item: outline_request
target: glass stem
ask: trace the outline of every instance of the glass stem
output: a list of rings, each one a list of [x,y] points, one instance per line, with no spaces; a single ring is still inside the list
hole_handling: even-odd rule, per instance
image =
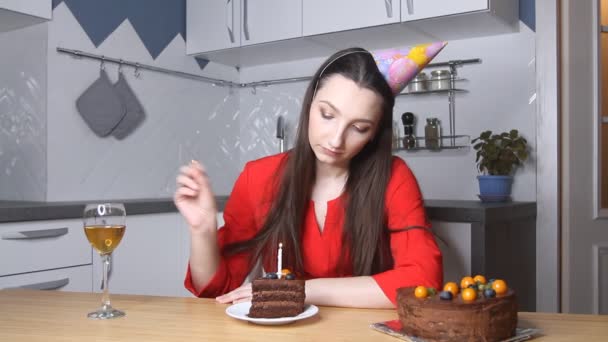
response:
[[[102,306],[104,309],[109,307],[111,306],[110,302],[109,289],[109,281],[108,277],[109,269],[111,258],[111,253],[107,254],[102,255],[103,273],[103,285]]]

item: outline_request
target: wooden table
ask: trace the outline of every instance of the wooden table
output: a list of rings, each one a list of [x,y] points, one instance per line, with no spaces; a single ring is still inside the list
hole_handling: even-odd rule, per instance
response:
[[[255,341],[284,342],[307,341],[400,341],[394,337],[369,329],[370,323],[394,319],[398,316],[394,310],[357,309],[321,307],[318,316],[283,326],[261,326],[233,319],[225,314],[226,305],[218,304],[213,300],[207,299],[120,295],[112,296],[113,304],[118,308],[126,311],[127,317],[105,321],[86,319],[86,313],[96,308],[100,299],[100,294],[47,291],[19,290],[1,290],[0,295],[0,341],[42,341],[46,342],[61,341],[162,341],[166,342],[209,341]],[[533,341],[608,341],[608,316],[525,313],[520,313],[520,325],[541,328],[545,334]]]

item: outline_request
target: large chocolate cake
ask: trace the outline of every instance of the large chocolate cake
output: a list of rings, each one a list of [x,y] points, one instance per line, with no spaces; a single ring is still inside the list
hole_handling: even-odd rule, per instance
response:
[[[397,292],[398,313],[404,332],[409,335],[421,338],[428,342],[439,341],[481,341],[488,342],[504,340],[515,335],[517,323],[517,303],[515,294],[511,289],[502,295],[494,297],[487,297],[481,296],[473,301],[466,302],[459,295],[449,300],[442,300],[437,294],[424,298],[417,298],[414,294],[414,288],[401,288]]]
[[[284,278],[280,279],[274,279],[264,278],[262,279],[255,279],[252,283],[252,304],[249,313],[249,317],[256,318],[268,318],[291,317],[298,315],[304,311],[305,292],[305,280],[288,279]]]

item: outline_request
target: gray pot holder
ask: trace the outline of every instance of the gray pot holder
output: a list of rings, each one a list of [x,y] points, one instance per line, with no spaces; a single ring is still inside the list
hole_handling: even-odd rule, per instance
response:
[[[100,77],[83,92],[76,101],[77,110],[91,129],[97,136],[102,137],[108,136],[122,120],[125,116],[126,110],[122,100],[115,90],[104,69],[100,69]]]
[[[119,78],[114,87],[115,91],[121,99],[126,109],[126,113],[122,119],[114,129],[111,134],[119,140],[123,139],[135,130],[145,119],[145,113],[141,104],[128,84],[122,72],[119,72]]]

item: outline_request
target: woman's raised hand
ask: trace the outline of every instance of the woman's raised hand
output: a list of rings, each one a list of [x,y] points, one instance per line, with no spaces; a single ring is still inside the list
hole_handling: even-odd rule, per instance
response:
[[[189,225],[192,232],[204,232],[217,229],[217,211],[214,194],[212,192],[208,177],[203,166],[198,162],[193,160],[191,163],[180,168],[180,173],[177,178],[177,188],[174,197],[174,203]]]

